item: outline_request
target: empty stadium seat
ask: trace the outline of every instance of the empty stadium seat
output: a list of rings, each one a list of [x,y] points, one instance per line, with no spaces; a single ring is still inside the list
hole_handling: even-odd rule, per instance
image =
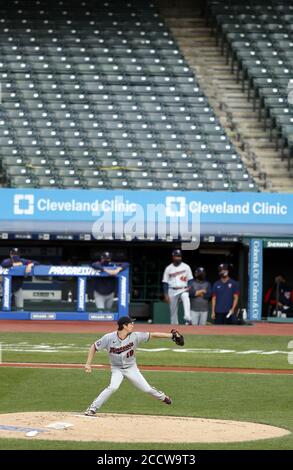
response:
[[[241,0],[234,0],[228,14],[225,0],[209,0],[209,10],[213,19],[218,36],[218,40],[222,45],[222,50],[226,49],[227,58],[231,57],[232,67],[237,63],[238,75],[242,74],[243,89],[246,79],[248,83],[248,99],[253,89],[253,103],[255,108],[257,99],[259,103],[259,118],[264,120],[264,127],[270,120],[271,137],[275,128],[276,143],[278,147],[279,138],[283,139],[283,146],[288,146],[288,168],[290,168],[293,152],[291,134],[286,127],[286,123],[278,118],[286,114],[293,117],[293,107],[288,101],[288,88],[289,80],[292,79],[293,67],[292,16],[290,10],[292,6],[290,1],[278,2],[265,2],[257,0],[249,5],[250,18],[244,14],[243,6]],[[246,186],[237,183],[236,187],[241,189]],[[246,187],[248,191],[254,185]]]
[[[191,190],[235,189],[233,184],[223,185],[219,175],[225,175],[225,181],[238,183],[249,182],[257,189],[215,115],[191,70],[172,36],[152,2],[130,1],[123,6],[114,0],[98,4],[89,0],[78,2],[63,0],[53,6],[48,0],[14,0],[9,4],[3,4],[0,8],[1,17],[0,28],[0,70],[3,98],[0,119],[0,161],[8,185],[36,187]],[[290,14],[283,18],[287,26],[280,29],[269,11],[261,20],[267,23],[270,34],[283,34],[290,31]],[[242,25],[245,19],[245,35],[256,33],[259,40],[265,40],[260,34],[258,21],[254,21],[253,14],[243,13]],[[279,73],[285,77],[286,64],[275,62],[273,70],[263,76],[270,77]],[[234,18],[225,15],[223,30],[230,39]],[[246,73],[253,81],[255,77],[247,63]],[[270,50],[261,60],[270,60]],[[282,55],[282,60],[291,60],[292,56]],[[279,41],[288,39],[280,35]],[[239,33],[237,25],[235,35]]]

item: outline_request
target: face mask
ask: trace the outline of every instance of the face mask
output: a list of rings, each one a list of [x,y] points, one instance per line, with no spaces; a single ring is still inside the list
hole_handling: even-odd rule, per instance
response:
[[[173,262],[174,265],[177,266],[181,264],[181,259],[177,260],[174,259]]]
[[[228,277],[229,272],[227,271],[221,271],[220,273],[220,277],[223,278]]]

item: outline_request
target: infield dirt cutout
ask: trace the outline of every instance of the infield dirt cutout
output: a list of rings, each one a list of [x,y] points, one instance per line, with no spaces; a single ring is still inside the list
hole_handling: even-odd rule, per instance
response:
[[[51,440],[121,442],[139,443],[143,442],[168,443],[195,443],[238,442],[281,437],[291,433],[287,430],[269,425],[247,422],[186,417],[98,413],[96,417],[88,417],[72,412],[27,412],[23,413],[0,414],[0,437]],[[73,425],[65,429],[54,429],[46,427],[55,423],[65,423]],[[30,437],[26,436],[27,432],[34,435]]]

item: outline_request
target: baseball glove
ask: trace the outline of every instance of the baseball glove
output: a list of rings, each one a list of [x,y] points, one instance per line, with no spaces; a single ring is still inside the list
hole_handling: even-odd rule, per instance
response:
[[[177,345],[182,346],[184,346],[184,336],[178,332],[179,331],[173,329],[172,331],[171,329],[172,337],[172,341],[174,341]]]

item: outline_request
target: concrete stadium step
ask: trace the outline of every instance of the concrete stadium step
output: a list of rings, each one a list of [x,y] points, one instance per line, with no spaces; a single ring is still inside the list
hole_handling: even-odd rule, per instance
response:
[[[274,151],[270,151],[266,149],[260,149],[258,150],[260,158],[265,158],[269,161],[274,162],[279,162],[279,164],[282,163],[281,158],[278,156],[276,156],[276,152]]]
[[[206,37],[205,32],[205,27],[202,25],[198,25],[196,28],[182,25],[183,26],[178,27],[179,25],[177,20],[177,25],[172,27],[173,34],[177,37],[186,37],[190,38],[192,36],[196,37],[196,41]],[[181,23],[181,18],[180,21]]]
[[[255,119],[256,122],[259,122],[257,117],[253,114],[251,112],[251,108],[245,108],[245,111],[241,110],[240,111],[236,110],[237,111],[233,110],[233,118],[241,119]]]
[[[251,105],[247,102],[243,101],[238,94],[235,98],[233,95],[229,97],[226,97],[222,95],[222,100],[225,100],[225,103],[228,103],[226,104],[235,107],[233,108],[243,109],[251,111]]]
[[[200,26],[204,27],[205,25],[203,20],[198,18],[180,17],[180,24],[178,24],[177,19],[178,18],[174,18],[171,16],[168,20],[168,24],[175,28],[184,28],[184,29],[188,28],[192,28]],[[204,32],[206,31],[204,28]]]
[[[261,149],[272,150],[272,152],[275,148],[275,144],[268,141],[267,138],[263,137],[259,137],[258,139],[253,139],[255,138],[250,139],[250,145],[254,147],[260,147]]]
[[[288,172],[286,169],[279,166],[278,169],[278,174],[276,174],[276,167],[275,169],[268,165],[267,166],[263,166],[264,170],[265,168],[267,172],[272,178],[279,177],[281,174],[283,178],[288,178]]]
[[[261,141],[261,139],[263,136],[263,129],[256,129],[252,127],[251,128],[247,128],[241,127],[243,128],[238,127],[238,131],[244,139],[245,138],[259,138]],[[260,145],[260,143],[257,144]]]
[[[244,134],[247,132],[252,132],[256,131],[258,133],[262,133],[259,135],[263,136],[263,126],[257,122],[256,123],[253,119],[249,120],[247,120],[244,124],[241,120],[241,123],[240,123],[234,119],[233,118],[233,123],[235,127],[237,125],[238,132],[239,131]]]
[[[195,42],[193,37],[189,38],[184,36],[184,37],[181,38],[181,46],[192,47],[196,48],[207,47],[208,45],[212,45],[213,41],[211,40],[209,40],[204,37],[199,41],[198,39],[197,42]],[[178,35],[176,38],[178,42]]]

